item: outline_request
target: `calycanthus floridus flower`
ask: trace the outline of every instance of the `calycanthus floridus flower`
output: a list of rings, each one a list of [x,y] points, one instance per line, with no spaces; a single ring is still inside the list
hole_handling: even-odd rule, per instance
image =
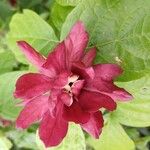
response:
[[[96,55],[96,48],[89,49],[86,53],[85,49],[88,43],[89,38],[82,22],[78,21],[74,26],[65,40],[57,45],[55,49],[49,54],[48,58],[46,58],[40,54],[25,41],[18,41],[18,45],[26,57],[32,64],[36,66],[40,73],[28,73],[22,76],[17,80],[16,87],[14,94],[16,98],[21,98],[24,108],[21,112],[16,122],[16,126],[19,128],[27,128],[34,122],[40,121],[39,134],[40,138],[44,143],[46,147],[58,145],[63,139],[66,136],[69,122],[73,122],[80,125],[83,129],[94,137],[99,138],[103,125],[103,118],[100,109],[103,108],[112,111],[116,109],[116,100],[126,101],[132,99],[132,97],[129,93],[113,84],[113,80],[122,73],[122,69],[117,64],[99,64],[93,65],[93,61]]]

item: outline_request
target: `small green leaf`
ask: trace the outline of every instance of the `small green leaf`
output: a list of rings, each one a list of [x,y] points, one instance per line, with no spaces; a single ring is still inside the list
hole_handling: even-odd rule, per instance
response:
[[[30,10],[24,10],[22,14],[18,13],[13,16],[11,21],[10,24],[10,31],[8,35],[8,43],[10,48],[14,53],[16,57],[19,61],[23,63],[27,63],[26,59],[17,46],[16,41],[20,40],[24,40],[31,44],[34,48],[42,53],[42,54],[47,55],[49,52],[58,41],[58,40],[51,26],[48,24],[39,16],[34,12]]]
[[[75,6],[81,2],[83,1],[81,0],[56,0],[57,2],[58,3],[63,6]]]
[[[54,148],[48,148],[46,149],[44,145],[40,139],[39,140],[38,131],[37,134],[37,145],[38,145],[40,150],[86,150],[85,142],[85,138],[82,130],[80,126],[75,124],[70,124],[69,129],[67,135],[64,140],[63,140],[61,144]]]
[[[122,102],[118,103],[117,109],[113,114],[119,122],[125,125],[136,127],[143,127],[150,126],[150,77],[148,74],[147,76],[140,78],[140,79],[128,82],[116,82],[117,85],[124,88],[132,94],[134,98],[131,102]]]
[[[17,78],[26,72],[22,71],[17,71],[15,72],[6,73],[1,75],[0,76],[0,88],[1,86],[0,95],[0,115],[4,118],[10,120],[15,120],[18,115],[19,112],[21,108],[16,106],[16,104],[18,101],[14,99],[13,94],[15,87],[15,85]]]
[[[104,128],[103,126],[102,134],[100,135],[100,139],[96,140],[92,138],[88,139],[88,143],[97,150],[134,150],[135,146],[133,142],[128,136],[120,124],[110,115],[110,116],[105,124]]]

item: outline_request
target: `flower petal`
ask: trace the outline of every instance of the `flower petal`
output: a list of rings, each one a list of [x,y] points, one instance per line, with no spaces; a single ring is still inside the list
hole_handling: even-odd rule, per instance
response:
[[[33,99],[25,105],[25,107],[21,112],[18,118],[17,119],[16,124],[17,128],[23,128],[23,129],[27,128],[33,123],[40,120],[43,116],[44,114],[48,109],[48,96],[40,96],[38,97],[37,97]]]
[[[92,91],[100,92],[101,93],[109,96],[114,100],[127,101],[133,99],[132,95],[125,90],[125,89],[117,87],[118,86],[114,85],[113,81],[108,81],[104,80],[100,77],[96,77],[92,80],[86,80],[88,81],[85,86],[85,89]]]
[[[83,80],[78,80],[75,82],[74,83],[71,88],[73,89],[71,89],[73,94],[77,97],[80,93],[81,90],[83,86],[85,81]]]
[[[56,107],[58,103],[61,92],[61,90],[59,89],[55,89],[53,88],[50,92],[49,101],[48,99],[49,111],[51,116],[54,117],[56,116],[56,110],[57,108]]]
[[[50,112],[47,112],[42,120],[41,124],[40,125],[39,132],[40,138],[44,143],[46,147],[55,146],[61,143],[61,142],[66,135],[68,128],[68,124],[62,117],[62,107],[60,104],[57,106],[57,110],[56,117],[52,117],[49,113]]]
[[[96,65],[93,67],[95,72],[96,78],[99,77],[103,79],[104,80],[109,81],[114,80],[117,76],[121,75],[123,71],[120,66],[119,66],[116,64],[100,64]]]
[[[78,61],[83,57],[84,51],[84,50],[86,47],[89,39],[88,34],[85,30],[85,28],[82,22],[80,21],[78,21],[73,27],[70,32],[68,36],[65,41],[65,43],[67,51],[67,57],[69,60],[69,62],[74,62]]]
[[[91,66],[93,63],[94,59],[96,55],[96,48],[93,48],[91,49],[86,53],[82,59],[82,61],[85,65],[87,67]]]
[[[82,91],[78,98],[79,100],[79,102],[82,107],[85,111],[95,112],[99,110],[101,107],[102,109],[102,107],[107,109],[108,110],[112,111],[116,109],[116,104],[112,98],[106,95],[96,92],[89,91],[85,90],[82,90]]]
[[[29,73],[27,74],[26,74],[20,77],[17,81],[16,85],[16,89],[14,93],[14,95],[16,98],[29,99],[34,98],[32,97],[38,96],[45,93],[46,92],[51,89],[52,85],[52,80],[48,77],[44,75],[36,73]]]
[[[95,113],[91,115],[90,119],[87,123],[83,124],[81,124],[81,126],[84,130],[90,134],[95,138],[98,139],[100,134],[101,134],[102,129],[104,120],[103,119],[102,114],[99,110],[98,112],[95,112]]]
[[[65,47],[64,42],[60,43],[59,43],[56,47],[53,52],[50,53],[47,59],[45,65],[44,63],[42,67],[46,69],[46,70],[43,71],[47,74],[45,75],[48,75],[50,77],[56,77],[56,75],[57,75],[65,70],[66,70],[66,60]]]
[[[86,112],[83,110],[82,109],[79,104],[75,99],[73,103],[70,107],[64,106],[64,108],[63,115],[64,119],[68,121],[72,121],[76,123],[85,123],[89,120],[90,116],[91,115],[87,112]]]
[[[60,98],[65,105],[67,106],[71,106],[73,102],[73,100],[72,95],[71,97],[68,93],[64,92],[60,95]]]
[[[88,80],[90,79],[90,80],[94,78],[95,75],[94,70],[92,67],[87,67],[87,68],[84,66],[85,65],[80,62],[76,63],[73,63],[72,70],[72,72],[78,75],[80,75],[81,78]]]
[[[39,68],[41,68],[41,67],[45,62],[46,61],[44,57],[33,48],[26,42],[24,41],[18,41],[17,43],[19,47],[22,51],[26,57],[31,63]]]

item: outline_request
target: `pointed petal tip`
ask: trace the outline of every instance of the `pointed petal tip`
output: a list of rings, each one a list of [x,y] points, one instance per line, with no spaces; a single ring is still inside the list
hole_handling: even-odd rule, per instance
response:
[[[17,45],[20,47],[25,47],[25,45],[29,44],[25,41],[21,40],[20,41],[16,41]]]

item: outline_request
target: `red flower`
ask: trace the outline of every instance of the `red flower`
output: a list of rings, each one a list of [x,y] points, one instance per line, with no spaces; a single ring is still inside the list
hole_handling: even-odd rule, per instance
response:
[[[15,6],[17,2],[17,0],[9,0],[10,4],[13,6]]]
[[[68,122],[71,121],[81,125],[81,127],[95,138],[99,138],[100,133],[103,126],[103,120],[102,113],[98,110],[101,108],[105,108],[108,110],[112,111],[116,109],[116,105],[115,100],[128,100],[132,98],[130,94],[123,89],[118,87],[113,84],[113,80],[122,73],[122,69],[118,65],[114,64],[102,64],[92,65],[96,54],[96,50],[94,47],[87,52],[84,51],[87,45],[89,39],[88,34],[85,30],[84,26],[81,22],[77,22],[65,40],[56,46],[55,50],[49,54],[48,58],[46,58],[40,54],[28,44],[24,41],[19,41],[18,44],[22,51],[30,62],[38,68],[39,73],[29,73],[24,75],[19,78],[16,84],[15,97],[23,99],[23,103],[25,106],[18,118],[16,123],[18,127],[22,128],[26,128],[36,121],[41,121],[39,129],[39,133],[40,137],[43,141],[47,147],[52,146],[58,145],[63,139],[66,135],[68,127]]]

